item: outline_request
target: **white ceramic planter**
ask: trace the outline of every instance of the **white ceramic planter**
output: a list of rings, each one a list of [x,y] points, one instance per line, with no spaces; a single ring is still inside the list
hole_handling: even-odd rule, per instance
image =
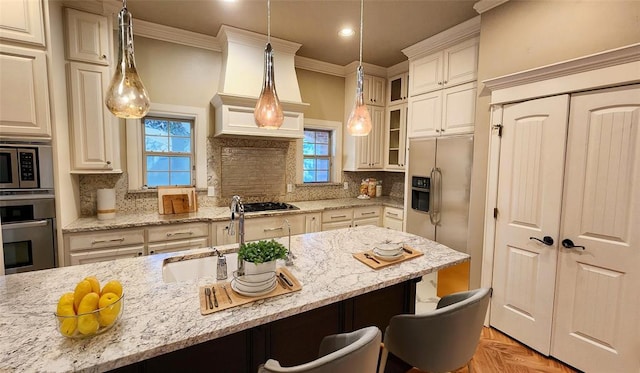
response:
[[[276,269],[276,259],[271,261],[257,264],[250,262],[244,261],[244,267],[245,281],[258,282],[267,280],[272,276]]]

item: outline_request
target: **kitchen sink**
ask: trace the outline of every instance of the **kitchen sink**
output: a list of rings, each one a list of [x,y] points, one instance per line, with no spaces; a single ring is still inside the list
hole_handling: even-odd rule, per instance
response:
[[[162,270],[162,280],[166,283],[186,281],[193,281],[203,277],[211,278],[214,282],[216,279],[216,274],[218,258],[217,253],[211,252],[188,255],[178,255],[164,259]],[[227,266],[227,273],[228,279],[232,278],[234,272],[237,268],[237,253],[230,253],[225,255]]]

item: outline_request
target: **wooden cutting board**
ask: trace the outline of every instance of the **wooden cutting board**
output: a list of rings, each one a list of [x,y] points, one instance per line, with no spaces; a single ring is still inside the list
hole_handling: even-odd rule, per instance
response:
[[[363,252],[354,253],[353,256],[355,258],[373,269],[378,269],[386,267],[406,261],[423,255],[423,253],[417,250],[406,245],[403,245],[404,248],[412,252],[411,253],[403,252],[402,256],[394,260],[386,260],[380,259],[374,255],[372,250],[363,251]],[[365,254],[369,254],[375,261],[371,259],[366,257]]]
[[[189,196],[186,194],[178,194],[174,195],[166,195],[162,196],[163,205],[163,209],[165,214],[173,214],[186,213],[190,211],[189,204]]]

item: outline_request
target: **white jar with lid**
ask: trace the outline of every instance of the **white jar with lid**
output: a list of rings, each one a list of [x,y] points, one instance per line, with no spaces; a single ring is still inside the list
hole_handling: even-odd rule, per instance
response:
[[[382,182],[381,180],[377,182],[376,189],[376,197],[381,197],[382,195]]]

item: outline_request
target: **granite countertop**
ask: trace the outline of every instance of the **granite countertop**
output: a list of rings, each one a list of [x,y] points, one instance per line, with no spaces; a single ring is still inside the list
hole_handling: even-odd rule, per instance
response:
[[[147,213],[116,214],[116,218],[109,220],[98,220],[96,216],[79,218],[62,229],[63,233],[69,233],[141,227],[152,225],[172,224],[196,222],[212,222],[229,220],[230,216],[229,207],[209,207],[199,208],[197,212],[182,214],[161,215],[155,212]],[[324,200],[289,202],[299,208],[299,210],[268,211],[244,214],[246,219],[293,214],[300,214],[316,212],[333,209],[369,206],[385,206],[403,208],[403,203],[402,199],[387,197],[379,197],[366,200],[354,198],[332,199]]]
[[[302,284],[303,290],[202,316],[199,309],[198,286],[214,282],[216,278],[202,278],[196,281],[164,283],[162,279],[162,266],[164,258],[208,252],[212,249],[199,249],[176,253],[170,253],[16,274],[0,276],[0,371],[32,372],[101,371],[112,369],[220,337],[409,280],[440,269],[469,260],[469,256],[419,236],[372,226],[361,227],[291,236],[291,248],[297,257],[293,266],[287,268]],[[125,294],[123,315],[118,324],[103,334],[80,340],[71,340],[58,333],[54,313],[58,299],[62,294],[73,290],[77,282],[93,274],[103,283],[112,279],[119,279],[123,284]],[[378,270],[374,270],[353,258],[351,254],[372,248],[386,240],[405,244],[424,253],[422,256]],[[230,250],[234,245],[227,245],[220,248]],[[279,238],[281,242],[286,245],[286,238]]]

